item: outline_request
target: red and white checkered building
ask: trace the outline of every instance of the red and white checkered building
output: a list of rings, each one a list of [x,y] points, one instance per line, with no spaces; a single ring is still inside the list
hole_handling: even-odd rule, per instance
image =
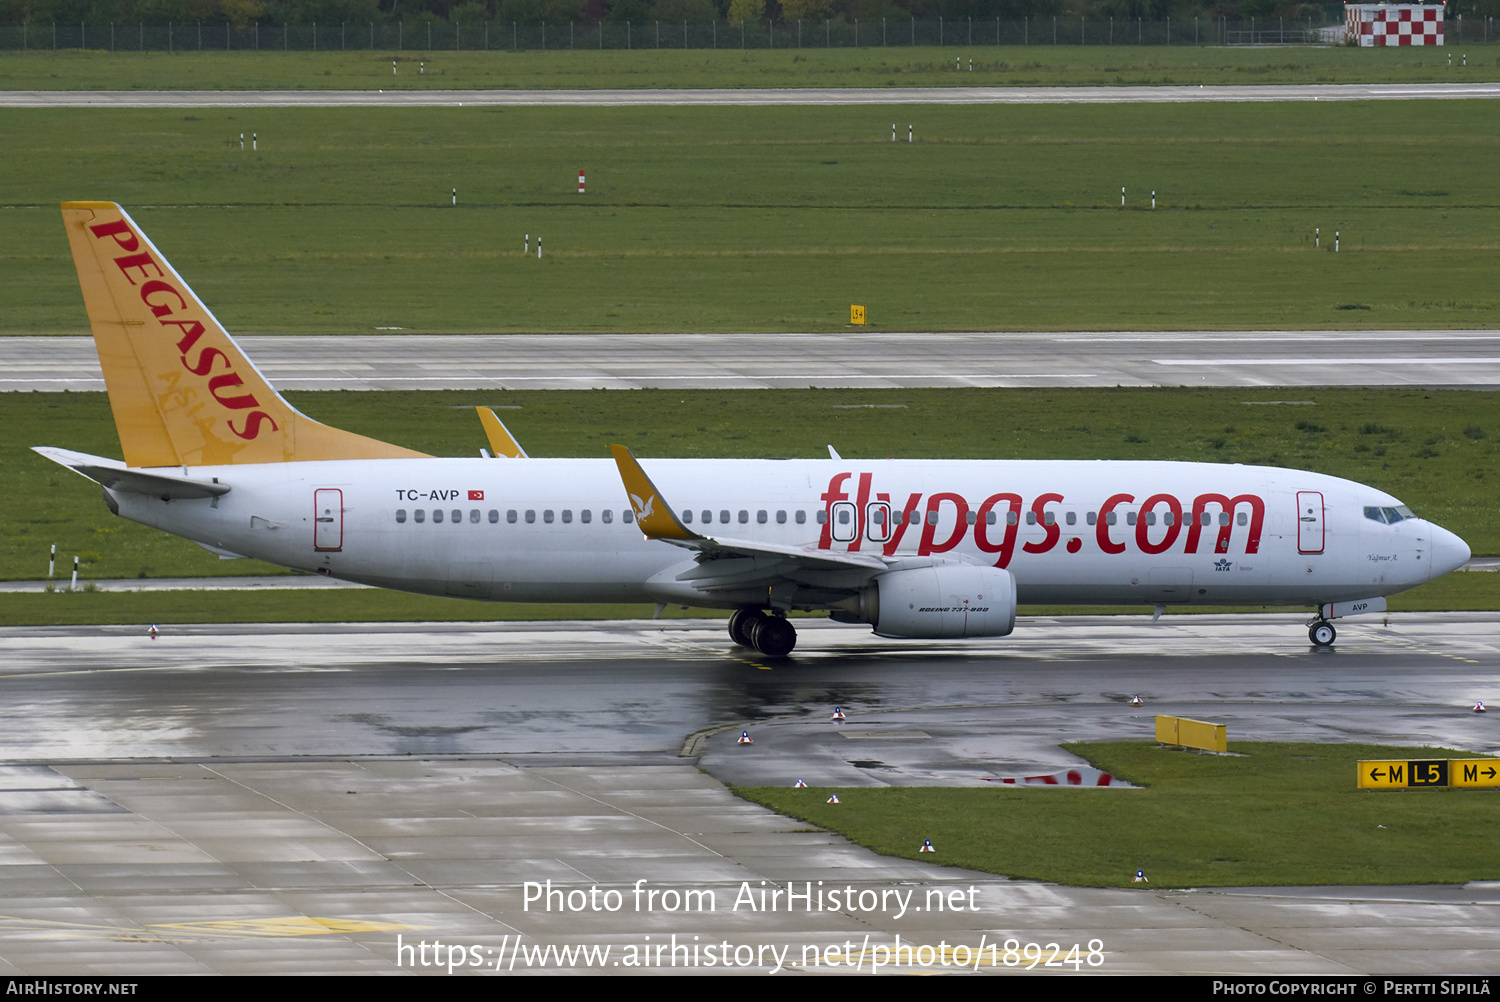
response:
[[[1360,46],[1412,46],[1444,44],[1444,5],[1388,4],[1346,4],[1346,41],[1354,42]]]

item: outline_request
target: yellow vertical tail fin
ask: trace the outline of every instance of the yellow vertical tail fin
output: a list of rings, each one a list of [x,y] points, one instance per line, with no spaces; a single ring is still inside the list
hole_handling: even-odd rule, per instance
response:
[[[275,391],[210,312],[119,205],[108,202],[63,202],[62,212],[126,463],[132,467],[273,463],[310,460],[421,457],[420,453],[320,424],[297,411]]]

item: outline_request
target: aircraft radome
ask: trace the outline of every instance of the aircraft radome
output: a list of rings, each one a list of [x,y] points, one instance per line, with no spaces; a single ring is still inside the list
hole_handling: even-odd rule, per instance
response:
[[[891,638],[1003,637],[1013,629],[1017,603],[1194,605],[1304,604],[1314,609],[1308,632],[1313,645],[1331,645],[1337,616],[1385,610],[1384,596],[1425,583],[1466,563],[1470,550],[1458,536],[1413,514],[1394,497],[1356,482],[1290,469],[1182,462],[877,460],[773,460],[637,460],[625,446],[612,446],[612,459],[529,459],[490,412],[481,412],[496,457],[437,458],[326,426],[298,413],[274,390],[131,219],[113,202],[70,202],[62,208],[123,451],[124,462],[51,448],[36,451],[103,485],[105,503],[118,515],[185,537],[223,556],[254,557],[296,569],[409,592],[522,602],[651,602],[731,610],[730,637],[773,657],[791,652],[797,638],[788,611],[822,611]]]

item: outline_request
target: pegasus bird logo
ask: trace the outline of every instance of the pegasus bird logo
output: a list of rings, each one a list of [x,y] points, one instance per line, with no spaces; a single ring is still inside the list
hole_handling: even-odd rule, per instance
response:
[[[629,494],[630,498],[638,520],[642,521],[649,518],[653,514],[655,497],[654,494],[644,502],[636,494]]]

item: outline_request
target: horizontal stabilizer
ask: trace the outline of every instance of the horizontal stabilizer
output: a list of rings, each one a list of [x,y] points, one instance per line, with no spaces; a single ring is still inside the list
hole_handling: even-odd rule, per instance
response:
[[[119,461],[61,449],[46,447],[35,447],[33,451],[78,473],[112,490],[140,494],[165,500],[180,499],[200,499],[218,496],[229,492],[230,487],[218,482],[171,475],[147,470],[129,468]]]

